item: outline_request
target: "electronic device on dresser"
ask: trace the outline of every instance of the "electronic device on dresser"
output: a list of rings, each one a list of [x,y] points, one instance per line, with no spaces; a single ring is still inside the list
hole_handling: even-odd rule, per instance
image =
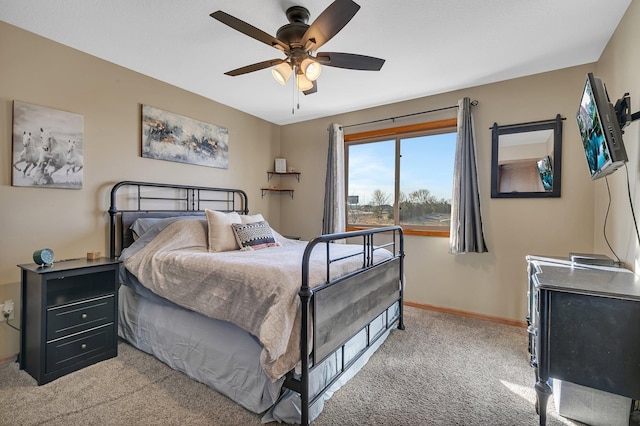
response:
[[[18,265],[21,269],[21,284],[22,298],[21,321],[20,368],[34,377],[40,386],[62,376],[100,361],[117,356],[117,309],[119,260],[103,258],[91,260],[82,258],[40,265],[34,263]]]

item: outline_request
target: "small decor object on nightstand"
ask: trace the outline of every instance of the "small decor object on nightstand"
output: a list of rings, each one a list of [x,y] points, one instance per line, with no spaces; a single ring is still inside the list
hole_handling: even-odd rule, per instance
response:
[[[285,173],[287,172],[286,163],[286,159],[282,158],[276,158],[275,161],[275,172],[278,173]]]
[[[54,251],[48,248],[42,248],[44,249],[36,250],[33,254],[33,259],[36,264],[42,266],[49,266],[53,264],[54,258]]]

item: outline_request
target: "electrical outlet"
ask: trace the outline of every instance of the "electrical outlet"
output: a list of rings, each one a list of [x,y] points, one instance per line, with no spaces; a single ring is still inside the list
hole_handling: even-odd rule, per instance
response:
[[[5,314],[9,314],[8,320],[9,319],[10,320],[14,319],[14,304],[13,300],[9,299],[11,300],[5,300],[2,309],[3,317],[3,319]]]

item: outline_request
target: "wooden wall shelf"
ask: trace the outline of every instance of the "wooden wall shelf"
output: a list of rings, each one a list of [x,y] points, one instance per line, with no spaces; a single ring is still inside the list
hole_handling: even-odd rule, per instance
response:
[[[266,195],[267,192],[288,192],[291,198],[293,199],[293,195],[294,191],[293,189],[273,188],[261,188],[262,198]]]
[[[280,176],[281,175],[294,175],[298,181],[299,183],[300,179],[300,172],[282,172],[268,171],[267,173],[268,177],[268,181],[270,181],[272,177],[272,176],[276,175]]]

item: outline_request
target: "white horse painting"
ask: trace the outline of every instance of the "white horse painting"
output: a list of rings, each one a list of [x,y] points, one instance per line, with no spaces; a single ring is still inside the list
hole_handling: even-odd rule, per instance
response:
[[[14,100],[13,127],[13,153],[12,186],[35,186],[45,188],[82,189],[83,180],[83,161],[84,119],[82,115]]]
[[[37,165],[40,159],[40,152],[33,139],[30,132],[23,131],[22,144],[23,148],[19,155],[19,159],[13,163],[13,167],[17,170],[23,172],[23,177],[29,175]],[[25,163],[24,169],[19,169],[18,164],[23,162]]]

